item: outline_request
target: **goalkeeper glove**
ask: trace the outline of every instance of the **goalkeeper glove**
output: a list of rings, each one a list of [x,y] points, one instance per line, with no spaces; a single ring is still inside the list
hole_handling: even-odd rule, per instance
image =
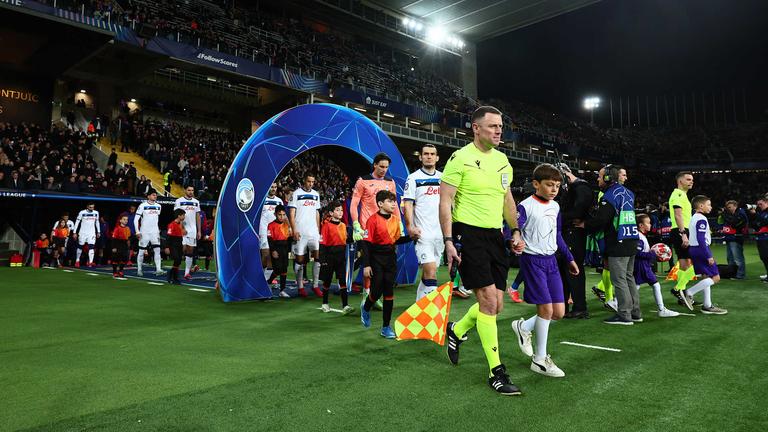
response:
[[[363,229],[358,221],[354,221],[356,222],[353,222],[353,239],[354,241],[358,241],[362,240],[364,233]]]

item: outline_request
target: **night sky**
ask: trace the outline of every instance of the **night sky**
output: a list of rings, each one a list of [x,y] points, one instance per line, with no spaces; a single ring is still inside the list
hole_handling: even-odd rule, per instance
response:
[[[716,91],[718,95],[725,89],[729,104],[732,92],[736,89],[740,101],[742,90],[746,92],[749,120],[758,120],[768,107],[768,0],[604,0],[598,3],[478,44],[478,74],[480,99],[494,97],[531,103],[577,118],[589,118],[581,107],[584,96],[595,94],[606,102],[596,115],[602,125],[611,124],[607,102],[612,96],[616,104],[619,96],[650,96],[651,100],[657,95]]]

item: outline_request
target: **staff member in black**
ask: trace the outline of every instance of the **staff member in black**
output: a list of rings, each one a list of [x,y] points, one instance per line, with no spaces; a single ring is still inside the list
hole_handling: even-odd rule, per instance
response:
[[[566,163],[560,163],[556,165],[565,179],[565,187],[561,189],[561,193],[558,201],[560,205],[563,231],[562,235],[579,268],[579,274],[573,277],[568,270],[568,263],[561,263],[560,268],[565,298],[571,297],[573,304],[570,311],[568,311],[569,306],[566,301],[566,311],[565,318],[578,319],[589,319],[587,308],[585,290],[586,282],[584,268],[584,263],[586,252],[586,240],[587,236],[584,223],[593,204],[593,190],[585,180],[576,177]]]

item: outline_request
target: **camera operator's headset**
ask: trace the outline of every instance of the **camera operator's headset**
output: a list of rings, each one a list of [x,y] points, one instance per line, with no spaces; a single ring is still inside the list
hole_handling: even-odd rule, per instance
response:
[[[604,171],[603,177],[603,181],[608,184],[612,184],[617,182],[618,180],[620,167],[612,164],[609,164],[603,167]]]

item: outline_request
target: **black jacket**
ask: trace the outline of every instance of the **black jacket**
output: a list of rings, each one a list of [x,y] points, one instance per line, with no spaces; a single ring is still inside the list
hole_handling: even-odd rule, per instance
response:
[[[577,179],[573,183],[569,184],[567,189],[559,203],[561,208],[561,215],[563,227],[570,227],[573,221],[577,219],[584,221],[588,218],[589,212],[593,204],[593,193],[592,189],[587,182],[581,179]]]
[[[637,240],[626,240],[619,242],[617,239],[618,234],[614,226],[614,218],[617,214],[616,209],[604,199],[601,199],[596,213],[593,218],[586,221],[585,226],[588,233],[593,233],[603,231],[605,240],[605,248],[604,257],[624,257],[635,256],[637,249]]]

